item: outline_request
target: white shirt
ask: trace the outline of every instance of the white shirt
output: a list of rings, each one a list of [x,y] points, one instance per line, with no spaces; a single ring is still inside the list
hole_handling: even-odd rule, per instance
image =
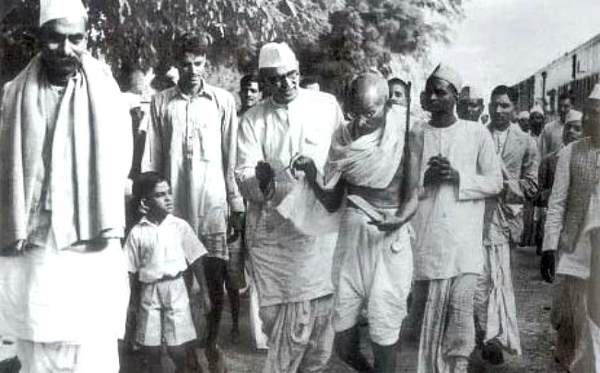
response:
[[[157,281],[166,276],[173,277],[186,270],[188,266],[207,253],[206,249],[196,236],[191,227],[186,221],[170,214],[158,225],[151,222],[144,217],[130,232],[124,247],[128,258],[128,268],[131,273],[138,273],[140,282],[150,283]]]
[[[460,182],[458,186],[447,184],[439,186],[421,187],[419,206],[413,224],[417,233],[417,241],[414,258],[415,266],[415,279],[420,280],[447,279],[466,273],[479,274],[483,268],[483,250],[482,241],[485,198],[496,194],[502,189],[502,177],[500,164],[490,132],[483,126],[474,126],[471,122],[460,120],[447,128],[435,128],[428,124],[423,124],[424,138],[423,163],[421,174],[421,186],[429,158],[440,154],[448,158],[452,166],[459,172]]]

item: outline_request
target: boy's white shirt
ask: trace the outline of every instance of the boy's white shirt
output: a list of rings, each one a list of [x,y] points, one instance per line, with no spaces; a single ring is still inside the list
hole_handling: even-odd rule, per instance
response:
[[[175,276],[187,269],[189,265],[208,252],[187,222],[170,214],[160,223],[156,224],[144,217],[132,229],[125,244],[129,272],[139,274],[139,281],[148,283],[157,281],[166,276]]]

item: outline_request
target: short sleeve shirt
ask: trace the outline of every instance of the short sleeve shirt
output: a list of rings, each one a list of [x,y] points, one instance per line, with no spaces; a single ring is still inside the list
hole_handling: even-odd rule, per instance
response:
[[[144,218],[138,224],[132,228],[125,245],[125,249],[128,261],[128,268],[130,273],[138,273],[140,282],[150,283],[160,280],[166,276],[174,276],[187,269],[188,265],[207,253],[206,249],[196,236],[189,224],[185,221],[172,215],[168,215],[161,223],[157,225]]]

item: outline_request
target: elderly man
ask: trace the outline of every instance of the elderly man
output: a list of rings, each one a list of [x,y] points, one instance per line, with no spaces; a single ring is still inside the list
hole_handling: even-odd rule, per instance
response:
[[[457,105],[457,114],[460,119],[478,122],[483,112],[484,108],[484,98],[482,93],[477,89],[472,86],[466,86],[462,88],[460,93],[459,98]]]
[[[494,140],[496,152],[502,160],[503,189],[497,198],[488,198],[485,205],[484,240],[484,272],[479,278],[475,301],[478,336],[478,343],[482,348],[482,357],[495,365],[503,363],[503,350],[518,355],[521,351],[510,265],[510,247],[520,239],[522,223],[522,208],[526,198],[530,198],[537,194],[538,157],[536,148],[529,135],[522,131],[516,122],[517,91],[501,84],[492,91],[489,109],[492,121],[488,126]]]
[[[298,159],[293,166],[306,172],[307,178],[328,210],[336,210],[341,206],[343,196],[347,194],[347,207],[343,212],[340,234],[334,257],[335,269],[333,279],[336,285],[334,323],[336,333],[336,349],[342,359],[359,372],[395,372],[396,344],[402,322],[407,313],[406,302],[412,279],[412,253],[407,222],[416,210],[420,160],[420,150],[404,148],[410,144],[419,149],[419,141],[414,138],[409,143],[405,111],[400,106],[387,104],[388,92],[385,79],[375,74],[365,74],[358,77],[351,83],[349,102],[351,122],[335,132],[325,169],[324,190],[316,180],[316,168],[310,159],[303,157]],[[358,324],[366,310],[374,357],[374,368],[370,365],[360,351]]]
[[[281,204],[291,204],[292,215],[297,216],[307,213],[306,199],[316,199],[305,179],[293,173],[289,166],[298,155],[310,156],[315,162],[317,169],[321,170],[326,160],[332,133],[342,124],[343,116],[335,98],[329,94],[299,88],[299,64],[292,50],[284,43],[268,43],[261,48],[259,59],[259,73],[272,96],[250,109],[242,118],[238,143],[238,162],[236,173],[241,191],[248,203],[248,214],[246,234],[252,276],[258,291],[263,328],[269,339],[269,348],[265,372],[322,372],[330,357],[334,335],[331,323],[333,301],[331,277],[331,267],[337,227],[326,227],[336,233],[318,234],[302,229],[293,218],[288,220],[282,216]]]
[[[548,206],[541,266],[542,277],[548,282],[553,282],[556,264],[556,256],[559,255],[557,272],[560,276],[555,299],[552,309],[551,321],[557,332],[556,358],[565,369],[574,372],[590,372],[577,368],[579,355],[584,349],[580,344],[586,339],[587,325],[586,305],[587,301],[587,289],[590,277],[591,248],[590,237],[581,233],[590,218],[598,219],[589,215],[590,199],[600,180],[600,173],[597,154],[600,147],[600,85],[596,85],[592,93],[584,103],[583,130],[586,137],[569,144],[559,152],[554,181]]]
[[[485,199],[498,194],[502,185],[502,173],[490,134],[485,127],[476,125],[471,122],[457,119],[454,112],[460,86],[460,77],[451,69],[440,64],[427,80],[424,98],[426,107],[431,113],[431,121],[423,126],[423,162],[427,164],[421,170],[421,188],[419,206],[414,222],[418,232],[414,255],[416,286],[424,282],[429,288],[420,340],[418,373],[445,372],[467,372],[468,358],[475,346],[474,297],[478,275],[483,271],[482,237]]]
[[[397,105],[406,107],[408,104],[408,96],[411,92],[408,92],[409,88],[408,84],[403,80],[399,78],[395,77],[388,80],[389,96],[389,100],[392,105]]]
[[[542,158],[558,150],[563,147],[562,139],[562,135],[567,113],[574,108],[574,96],[571,94],[564,93],[558,96],[558,112],[559,118],[555,121],[547,124],[541,131],[539,143],[539,149],[540,157]]]
[[[208,316],[208,329],[206,354],[211,371],[219,370],[220,356],[217,346],[217,340],[224,301],[224,285],[228,284],[227,264],[229,257],[227,241],[228,223],[237,231],[242,231],[243,225],[244,205],[234,177],[238,122],[233,94],[208,84],[203,78],[208,42],[207,36],[188,33],[180,36],[176,42],[175,56],[180,78],[178,85],[158,93],[153,98],[151,106],[152,125],[148,129],[144,171],[154,171],[164,175],[170,180],[173,191],[174,214],[190,224],[209,252],[204,260],[206,277],[212,309]]]
[[[17,354],[23,365],[23,372],[119,372],[117,341],[123,335],[128,297],[128,281],[120,243],[124,227],[124,191],[131,155],[132,142],[129,116],[121,94],[108,68],[87,53],[86,12],[79,0],[42,1],[40,9],[40,39],[41,51],[15,79],[4,86],[0,122],[0,202],[0,252],[5,256],[0,257],[0,335],[17,338]]]

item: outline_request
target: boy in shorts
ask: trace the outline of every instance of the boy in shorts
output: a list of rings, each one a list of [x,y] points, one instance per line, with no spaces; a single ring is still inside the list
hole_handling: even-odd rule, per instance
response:
[[[189,342],[195,341],[197,337],[191,314],[189,297],[184,279],[184,272],[190,267],[201,288],[201,294],[206,295],[205,276],[201,259],[207,252],[187,222],[172,215],[173,206],[171,188],[166,179],[154,172],[147,172],[140,175],[136,180],[133,187],[134,194],[140,201],[141,206],[147,213],[132,229],[126,241],[125,248],[132,280],[132,296],[138,297],[137,317],[133,341],[142,346],[142,351],[146,355],[150,372],[161,372],[161,354],[163,340],[166,345],[168,354],[175,365],[177,373],[184,373],[187,355],[192,356],[193,350]],[[209,299],[205,295],[203,300],[209,308]]]

